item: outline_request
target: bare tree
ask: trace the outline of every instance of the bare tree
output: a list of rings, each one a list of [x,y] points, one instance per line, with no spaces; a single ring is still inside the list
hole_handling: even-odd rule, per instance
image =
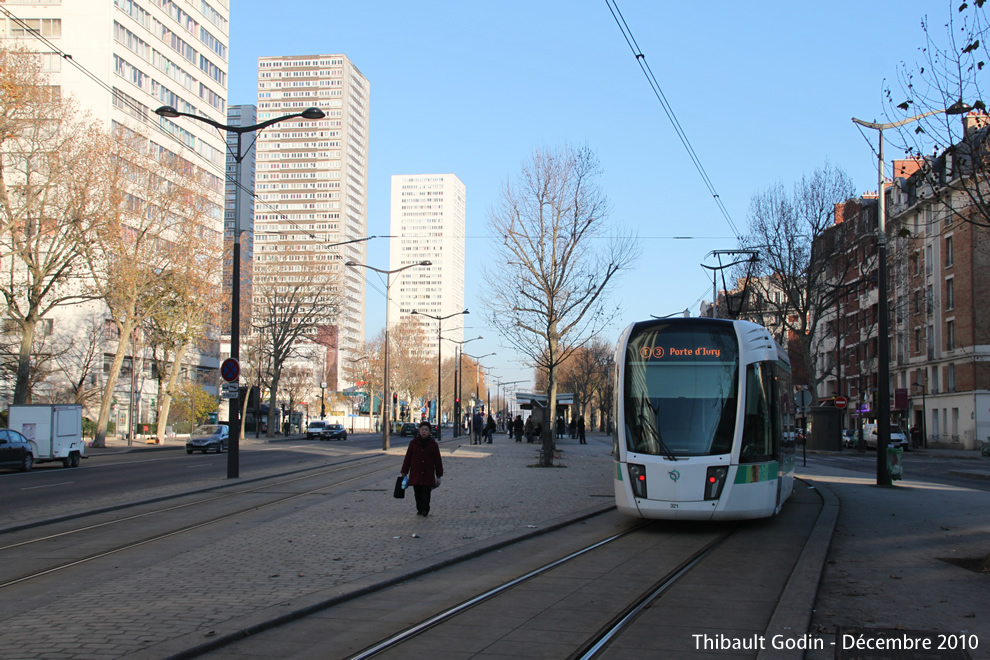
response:
[[[948,17],[934,26],[926,16],[922,22],[924,45],[918,48],[918,60],[900,63],[894,84],[885,86],[886,105],[885,114],[890,123],[923,115],[927,115],[884,134],[893,147],[901,149],[916,160],[924,185],[917,187],[919,196],[936,199],[946,215],[984,227],[990,227],[990,120],[982,100],[983,70],[987,60],[990,31],[982,0],[971,3],[947,4]],[[958,113],[965,105],[971,106],[975,112],[960,120],[959,115],[942,112],[948,108]]]
[[[54,366],[60,375],[60,381],[65,384],[52,398],[59,402],[82,404],[86,410],[99,401],[102,390],[98,374],[102,372],[103,362],[103,352],[104,320],[100,314],[93,314],[84,319],[80,327],[73,329],[73,334],[59,333],[53,355]]]
[[[0,294],[5,304],[5,316],[18,328],[19,340],[13,403],[25,403],[29,393],[32,366],[31,351],[39,321],[55,308],[85,300],[91,296],[81,285],[80,276],[86,273],[84,247],[91,238],[95,224],[100,223],[107,199],[107,189],[100,183],[105,175],[107,140],[96,122],[81,115],[70,98],[63,97],[40,70],[37,53],[0,48],[0,258],[9,259],[9,273],[0,282]]]
[[[93,446],[104,446],[109,411],[120,370],[135,333],[145,321],[175,302],[175,291],[182,288],[190,260],[215,258],[213,251],[219,236],[214,219],[218,214],[208,183],[191,163],[158,147],[155,143],[123,127],[117,127],[106,178],[99,183],[113,193],[114,199],[93,240],[87,246],[93,292],[105,301],[117,333],[117,348],[108,374]]]
[[[288,359],[296,355],[301,340],[316,338],[320,327],[332,324],[338,312],[339,298],[336,289],[337,278],[327,273],[287,273],[256,276],[254,284],[254,311],[252,319],[254,332],[258,334],[262,350],[270,365],[270,381],[269,410],[273,410],[276,404],[278,387],[283,366]],[[270,438],[275,432],[270,424],[267,433]]]
[[[744,248],[757,250],[761,257],[756,267],[756,282],[773,282],[773,288],[781,296],[769,295],[770,290],[760,292],[766,310],[797,340],[791,347],[797,349],[797,357],[807,368],[808,385],[812,393],[814,406],[818,403],[817,387],[826,375],[820,371],[817,345],[827,334],[816,330],[832,309],[837,292],[832,282],[846,279],[833,272],[836,264],[827,249],[813,249],[813,245],[835,221],[835,205],[854,196],[854,187],[847,174],[827,164],[796,183],[792,193],[788,194],[781,183],[776,184],[752,197],[749,216],[749,234],[741,241]]]
[[[608,306],[605,295],[619,273],[629,267],[639,252],[631,238],[618,237],[609,220],[609,205],[597,181],[600,171],[598,160],[589,148],[566,148],[537,151],[522,170],[515,186],[507,183],[498,206],[490,214],[489,223],[492,233],[502,240],[485,271],[490,323],[497,328],[503,337],[532,360],[532,365],[546,373],[548,408],[552,417],[555,408],[558,383],[556,370],[569,355],[610,323],[619,310]],[[552,466],[553,434],[543,434],[543,465]]]
[[[602,367],[607,363],[612,351],[608,343],[598,337],[586,345],[573,352],[568,360],[562,365],[561,386],[574,395],[575,417],[587,415],[593,402],[598,401],[600,405],[606,382],[610,376]]]

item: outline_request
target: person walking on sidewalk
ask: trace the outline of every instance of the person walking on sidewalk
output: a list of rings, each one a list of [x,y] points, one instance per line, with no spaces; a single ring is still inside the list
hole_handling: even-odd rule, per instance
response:
[[[533,439],[534,427],[532,419],[532,415],[529,415],[526,420],[524,428],[525,430],[525,435],[527,439],[527,443],[532,443]]]
[[[482,444],[482,437],[485,427],[485,422],[480,412],[476,412],[472,418],[472,429],[473,433],[472,438],[472,444]]]
[[[577,434],[580,444],[587,444],[586,440],[585,429],[585,421],[583,415],[578,418],[576,425],[577,427]]]
[[[493,437],[496,430],[496,423],[493,416],[489,414],[485,429],[485,434],[486,440],[488,444],[493,444]]]
[[[426,517],[430,510],[432,490],[440,485],[443,469],[441,456],[438,444],[433,438],[431,424],[427,421],[422,421],[419,426],[417,435],[409,444],[401,470],[402,477],[408,476],[408,484],[413,486],[417,509],[417,514]]]
[[[524,429],[524,425],[520,415],[517,415],[515,419],[512,423],[512,432],[514,432],[515,438],[515,442],[520,443],[522,439]]]

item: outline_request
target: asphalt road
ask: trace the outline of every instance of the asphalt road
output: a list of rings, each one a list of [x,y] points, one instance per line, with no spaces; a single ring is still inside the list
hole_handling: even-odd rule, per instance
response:
[[[990,477],[990,458],[981,458],[954,457],[939,455],[927,454],[922,451],[909,451],[902,455],[903,474],[906,478],[986,491],[990,491],[990,480],[971,477],[975,475]],[[817,453],[815,460],[829,465],[872,475],[876,475],[876,452],[870,449],[863,453],[852,449],[837,453]],[[802,464],[802,456],[799,448],[797,456],[798,470]],[[970,477],[958,476],[959,473],[972,475]]]
[[[15,470],[0,470],[0,499],[3,503],[4,515],[0,527],[7,527],[41,519],[230,483],[226,476],[228,454],[186,454],[182,443],[160,447],[143,448],[139,445],[133,450],[123,447],[90,450],[79,468],[65,469],[58,463],[37,464],[30,472],[22,473]],[[268,443],[250,438],[240,446],[240,480],[315,467],[371,454],[381,453],[381,437],[373,434],[359,434],[344,441],[320,441],[301,438],[277,439]]]

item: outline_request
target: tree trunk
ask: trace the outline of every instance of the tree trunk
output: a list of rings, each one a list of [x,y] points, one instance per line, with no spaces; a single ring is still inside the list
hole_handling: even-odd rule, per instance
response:
[[[109,413],[113,398],[115,389],[125,354],[129,346],[129,338],[136,324],[127,321],[122,327],[118,326],[120,330],[120,336],[116,353],[112,362],[105,386],[93,444],[93,447],[106,447],[105,442],[109,417]],[[134,365],[132,359],[132,370]]]
[[[29,315],[21,324],[22,335],[19,349],[17,374],[13,401],[14,405],[27,403],[30,385],[30,365],[31,351],[36,330],[37,321]]]
[[[547,408],[546,414],[548,418],[547,422],[544,426],[541,467],[552,467],[555,447],[556,423],[556,403],[557,387],[556,368],[552,363],[548,369]]]
[[[159,391],[160,397],[160,409],[158,418],[157,433],[157,440],[159,444],[164,443],[164,435],[170,409],[172,395],[171,394],[177,383],[180,370],[181,362],[191,342],[186,340],[176,352],[166,386]],[[162,424],[163,419],[166,425]]]
[[[269,400],[268,425],[266,435],[267,439],[273,437],[276,429],[272,423],[273,415],[276,405],[278,383],[280,379],[280,369],[277,365],[273,370]]]

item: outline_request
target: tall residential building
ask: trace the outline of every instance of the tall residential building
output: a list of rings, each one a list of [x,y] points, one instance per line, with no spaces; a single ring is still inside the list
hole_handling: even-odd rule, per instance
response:
[[[257,121],[261,122],[283,115],[301,112],[308,107],[319,107],[327,116],[320,120],[289,120],[260,132],[257,144],[254,268],[255,289],[264,279],[293,273],[306,274],[326,273],[340,275],[342,304],[336,327],[320,333],[331,344],[327,362],[329,388],[338,389],[342,359],[359,354],[365,338],[365,271],[343,267],[347,261],[366,263],[369,117],[370,83],[344,55],[330,55],[259,57]]]
[[[229,9],[227,0],[201,0],[181,2],[177,0],[7,0],[0,4],[0,39],[5,46],[20,45],[38,52],[43,70],[64,95],[71,94],[85,111],[104,123],[105,129],[148,138],[148,146],[163,157],[174,153],[209,180],[217,235],[223,230],[225,143],[222,135],[211,126],[183,117],[171,119],[157,116],[153,111],[162,104],[224,124],[227,119],[227,93]],[[140,355],[126,357],[118,385],[118,400],[128,401],[127,389],[133,381],[138,398],[133,418],[141,423],[155,423],[153,404],[157,395],[151,362]],[[71,332],[78,342],[92,319],[109,320],[102,302],[59,308],[52,315],[52,333]],[[219,349],[205,342],[187,356],[182,369],[188,381],[215,388]],[[103,339],[104,369],[91,375],[94,386],[99,384],[118,345],[111,323],[107,321]],[[131,422],[125,403],[111,411],[113,421],[120,425]],[[35,391],[35,400],[45,400],[45,391]],[[132,381],[132,361],[138,373]]]
[[[224,277],[225,297],[229,300],[232,264],[230,249],[236,236],[240,234],[240,329],[242,333],[247,332],[251,325],[254,228],[254,192],[256,161],[256,150],[251,147],[251,136],[242,136],[240,150],[241,163],[239,183],[237,177],[238,134],[230,131],[227,135],[226,182],[226,204],[224,225],[225,251]],[[253,105],[230,105],[227,114],[227,125],[232,126],[250,126],[257,123],[257,108]],[[225,334],[230,333],[230,315],[229,310],[223,315]]]
[[[390,322],[399,323],[415,311],[439,318],[464,311],[466,192],[464,184],[453,174],[421,174],[417,175],[395,175],[391,176],[390,247],[389,271],[424,260],[432,262],[432,266],[411,268],[398,274],[391,296]],[[436,320],[417,315],[428,339],[423,351],[425,355],[436,355],[438,329]],[[464,318],[458,317],[443,322],[442,336],[455,341],[463,340]],[[455,344],[441,342],[443,354],[453,356]]]

